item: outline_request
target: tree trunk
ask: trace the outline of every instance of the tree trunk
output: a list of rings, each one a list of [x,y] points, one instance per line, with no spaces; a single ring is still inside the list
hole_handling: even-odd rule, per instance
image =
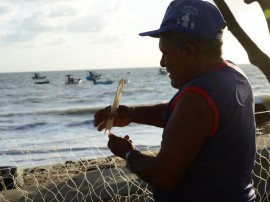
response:
[[[215,3],[218,7],[227,23],[228,29],[236,38],[244,48],[247,52],[250,63],[258,67],[266,77],[269,83],[270,83],[270,60],[269,56],[264,53],[251,39],[240,26],[233,15],[226,3],[222,0],[214,0]]]

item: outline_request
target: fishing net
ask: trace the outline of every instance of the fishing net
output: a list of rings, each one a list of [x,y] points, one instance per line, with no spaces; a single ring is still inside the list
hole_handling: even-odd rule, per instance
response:
[[[263,101],[270,100],[265,98],[262,102],[257,103],[255,107],[257,112],[255,113],[256,123],[257,121],[256,138],[256,157],[255,166],[253,172],[253,187],[255,188],[256,192],[256,201],[265,202],[269,202],[270,200],[270,121],[269,123],[270,116],[270,112],[265,110],[269,107],[266,105],[270,104]]]
[[[120,158],[113,156],[109,156],[88,160],[68,161],[58,164],[28,168],[22,170],[15,166],[9,167],[0,167],[1,171],[0,188],[3,190],[0,193],[0,201],[84,201],[153,201],[151,187],[146,183],[130,172],[125,166],[125,162]],[[150,151],[144,151],[150,155],[155,155]],[[74,157],[74,153],[70,155]]]
[[[94,150],[97,158],[87,159],[83,159],[75,153],[71,147],[68,153],[70,159],[78,159],[76,160],[66,160],[59,154],[57,150],[44,151],[48,156],[48,165],[36,165],[31,159],[37,149],[34,148],[28,151],[23,151],[29,163],[33,167],[21,169],[17,166],[18,160],[7,154],[1,154],[1,159],[8,158],[13,161],[14,166],[4,167],[0,167],[0,201],[25,201],[29,202],[36,201],[126,201],[153,201],[152,187],[133,174],[129,172],[125,165],[124,160],[114,156],[105,155],[104,150]],[[270,123],[268,123],[270,111],[256,112],[257,127],[256,134],[256,142],[257,150],[255,167],[253,173],[253,185],[256,191],[257,202],[266,202],[270,201]],[[154,150],[150,147],[145,147],[143,151],[149,155],[154,155],[159,150]],[[60,163],[56,164],[49,162],[51,156],[57,157]],[[95,148],[87,148],[92,150]]]
[[[255,166],[253,173],[253,181],[254,185],[253,185],[256,191],[256,201],[265,202],[269,202],[270,200],[270,132],[270,124],[266,124],[265,126],[260,126],[262,127],[257,128],[257,146]]]

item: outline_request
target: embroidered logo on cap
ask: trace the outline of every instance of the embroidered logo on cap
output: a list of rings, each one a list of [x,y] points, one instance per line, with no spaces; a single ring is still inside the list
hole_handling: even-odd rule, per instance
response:
[[[198,15],[198,13],[199,11],[195,8],[191,6],[185,6],[181,8],[180,8],[178,12],[182,13],[183,14],[181,18],[177,18],[177,24],[179,24],[186,28],[189,28],[193,30],[195,29],[195,23],[192,21],[191,20],[192,17],[190,16],[194,16]]]

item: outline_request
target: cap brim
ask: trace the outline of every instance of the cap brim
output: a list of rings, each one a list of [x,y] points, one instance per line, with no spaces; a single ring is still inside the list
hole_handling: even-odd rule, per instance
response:
[[[153,30],[155,31],[151,31],[140,33],[139,32],[139,36],[148,36],[156,38],[159,38],[160,31],[158,30]]]
[[[169,30],[166,28],[167,29],[163,28],[165,29],[160,29],[146,32],[140,33],[138,34],[141,36],[148,36],[156,38],[159,38],[160,34],[161,33],[166,32]]]

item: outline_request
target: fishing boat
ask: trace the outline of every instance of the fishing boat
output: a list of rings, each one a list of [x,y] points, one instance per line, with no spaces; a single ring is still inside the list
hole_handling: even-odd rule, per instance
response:
[[[35,84],[47,84],[51,82],[47,79],[45,80],[36,81]]]
[[[99,79],[93,79],[93,84],[97,85],[100,84],[106,85],[111,84],[115,83],[114,82],[114,81],[108,78],[101,78]]]
[[[87,71],[86,81],[87,80],[93,81],[95,79],[100,79],[102,75],[101,74],[97,74],[96,72],[91,71]]]
[[[166,69],[164,68],[159,68],[159,74],[162,75],[167,75],[168,73]]]
[[[46,76],[42,76],[38,73],[34,73],[32,76],[32,79],[36,79],[34,80],[39,79],[46,79]]]
[[[66,77],[66,82],[64,83],[69,84],[79,84],[83,81],[82,80],[81,78],[73,78],[75,77],[71,74],[65,75]]]

